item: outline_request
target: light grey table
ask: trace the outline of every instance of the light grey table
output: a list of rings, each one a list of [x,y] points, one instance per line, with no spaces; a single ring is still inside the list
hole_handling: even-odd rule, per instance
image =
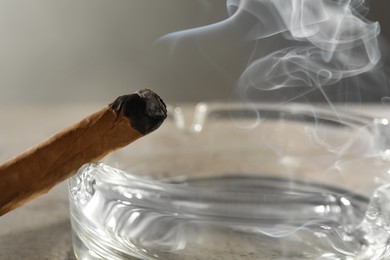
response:
[[[0,259],[20,259],[37,260],[48,259],[52,260],[63,259],[74,259],[71,240],[71,230],[69,220],[68,200],[66,189],[66,183],[62,183],[46,194],[20,208],[0,217]],[[103,107],[106,104],[75,104],[49,105],[32,105],[10,106],[0,105],[0,161],[4,161],[12,156],[41,141],[54,133]],[[389,110],[375,106],[364,106],[357,109],[366,113],[374,113],[387,114]]]

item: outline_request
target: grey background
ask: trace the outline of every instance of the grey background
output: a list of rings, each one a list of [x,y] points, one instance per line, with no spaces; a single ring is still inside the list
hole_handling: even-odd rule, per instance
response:
[[[117,0],[113,1],[99,0],[0,0],[0,102],[26,102],[31,103],[101,101],[109,102],[117,96],[146,87],[154,89],[168,102],[196,102],[208,100],[237,100],[237,94],[235,88],[236,81],[247,61],[247,54],[242,48],[238,48],[234,35],[226,35],[215,37],[211,34],[204,45],[208,47],[202,55],[192,51],[195,43],[174,50],[175,59],[170,60],[170,47],[155,44],[158,38],[171,32],[205,25],[223,20],[227,17],[225,0],[166,0],[162,1],[142,0]],[[381,73],[365,81],[365,77],[356,81],[341,82],[341,88],[329,88],[329,96],[336,101],[386,101],[387,91],[386,74]],[[374,20],[380,21],[384,38],[389,38],[390,34],[388,11],[389,0],[371,0],[370,4],[371,10],[369,15]],[[286,100],[296,95],[299,90],[290,89],[281,91],[254,94],[255,98],[268,101],[277,100]],[[313,92],[303,100],[323,101],[319,93]],[[386,57],[387,43],[382,45]]]

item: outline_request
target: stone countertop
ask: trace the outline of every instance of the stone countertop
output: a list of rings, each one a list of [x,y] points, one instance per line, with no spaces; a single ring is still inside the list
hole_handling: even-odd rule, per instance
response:
[[[63,259],[67,260],[75,259],[72,248],[68,203],[66,188],[66,183],[62,183],[44,195],[13,211],[8,213],[0,218],[0,259],[17,259],[40,260],[44,259],[57,260]],[[86,104],[64,105],[42,105],[36,106],[30,105],[10,106],[0,105],[0,120],[3,124],[0,128],[0,161],[4,161],[12,156],[41,141],[58,131],[103,107],[105,104]],[[371,105],[359,111],[379,113],[383,114],[388,112]]]

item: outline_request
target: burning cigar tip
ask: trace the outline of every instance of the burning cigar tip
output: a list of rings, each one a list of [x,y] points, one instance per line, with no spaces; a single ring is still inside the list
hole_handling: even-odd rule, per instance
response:
[[[136,130],[142,134],[145,135],[155,130],[160,126],[167,116],[167,111],[166,106],[162,99],[155,93],[149,89],[145,89],[137,92],[133,94],[121,96],[116,99],[110,106],[119,114],[120,114],[122,110],[124,116],[128,118],[131,126]]]

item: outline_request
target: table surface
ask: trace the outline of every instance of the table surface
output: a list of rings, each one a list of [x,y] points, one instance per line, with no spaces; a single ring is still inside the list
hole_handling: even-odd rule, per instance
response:
[[[13,211],[8,213],[0,218],[0,259],[27,259],[31,260],[54,259],[75,259],[72,249],[71,234],[66,183],[61,183],[46,194]],[[0,161],[4,161],[46,138],[54,133],[103,107],[103,104],[72,104],[48,105],[28,105],[10,106],[0,105],[0,121],[2,125],[0,129]],[[369,114],[373,113],[386,115],[390,110],[373,105],[363,105],[352,108]],[[191,105],[187,105],[185,109],[190,109]]]

